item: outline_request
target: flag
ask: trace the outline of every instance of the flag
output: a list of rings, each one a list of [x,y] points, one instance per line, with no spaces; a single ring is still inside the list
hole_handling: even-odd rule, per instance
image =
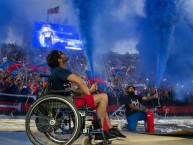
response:
[[[88,80],[89,84],[93,84],[93,83],[97,82],[98,87],[98,91],[101,92],[105,92],[103,91],[107,90],[107,85],[103,78],[102,74],[95,72],[94,77],[95,78],[92,78],[92,74],[91,71],[86,71],[86,73]]]
[[[47,14],[57,14],[59,11],[59,6],[58,6],[54,8],[50,8],[47,10]]]

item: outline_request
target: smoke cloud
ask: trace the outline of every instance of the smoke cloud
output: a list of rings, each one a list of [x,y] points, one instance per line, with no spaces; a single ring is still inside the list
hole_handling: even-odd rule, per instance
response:
[[[192,59],[193,49],[191,48],[192,44],[193,18],[191,11],[193,6],[193,1],[173,0],[134,0],[123,0],[115,1],[117,0],[105,1],[100,0],[88,1],[74,0],[73,3],[75,10],[78,10],[78,21],[81,34],[86,43],[87,55],[91,55],[91,63],[97,63],[100,59],[101,54],[105,53],[106,51],[111,50],[121,53],[129,52],[130,53],[139,53],[141,61],[137,70],[136,75],[143,73],[146,78],[152,76],[149,80],[158,87],[163,80],[175,87],[180,85],[182,89],[190,89],[193,85],[192,81],[193,77],[192,73],[193,67]],[[96,62],[95,56],[97,60]]]
[[[192,44],[193,42],[193,16],[192,12],[193,6],[193,0],[126,0],[53,0],[47,0],[43,1],[35,0],[0,0],[0,42],[10,42],[23,43],[23,39],[27,37],[31,40],[33,29],[33,23],[36,21],[40,21],[45,22],[47,9],[60,5],[60,13],[57,15],[50,16],[50,21],[53,23],[66,24],[77,26],[84,44],[86,54],[88,58],[93,76],[96,69],[99,70],[103,59],[103,54],[111,50],[112,50],[118,53],[138,53],[141,61],[136,71],[136,76],[142,74],[149,79],[149,81],[158,86],[163,83],[163,79],[179,90],[190,90],[193,86],[193,60],[192,62],[193,54]]]

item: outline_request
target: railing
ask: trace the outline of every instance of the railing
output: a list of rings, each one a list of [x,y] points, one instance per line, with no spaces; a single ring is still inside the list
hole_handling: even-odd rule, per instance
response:
[[[35,103],[36,97],[35,95],[30,95],[8,94],[0,93],[0,115],[9,115],[13,116],[16,115],[20,115],[25,116],[29,108],[33,103],[34,101]]]

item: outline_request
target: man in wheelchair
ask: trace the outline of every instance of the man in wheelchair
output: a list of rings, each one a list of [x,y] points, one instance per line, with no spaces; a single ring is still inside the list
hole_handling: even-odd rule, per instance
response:
[[[48,54],[47,59],[47,63],[48,65],[51,69],[52,85],[52,89],[55,90],[65,90],[64,83],[68,81],[73,83],[79,86],[79,89],[77,89],[73,88],[72,91],[77,92],[82,94],[84,95],[80,97],[83,97],[87,102],[87,106],[92,108],[95,109],[97,108],[97,112],[101,121],[101,124],[105,134],[106,139],[110,140],[114,140],[118,138],[123,138],[127,137],[123,135],[118,129],[113,127],[107,114],[106,107],[107,109],[108,101],[108,97],[105,93],[97,94],[91,94],[95,92],[97,88],[97,84],[93,84],[89,89],[86,84],[82,78],[66,69],[65,69],[67,62],[69,58],[65,54],[60,51],[56,50],[53,50]],[[104,140],[102,135],[100,134],[96,134],[95,137],[95,141],[100,141]],[[77,107],[81,107],[84,101],[80,100],[75,100],[75,104]],[[96,128],[97,129],[97,125],[94,125]],[[94,124],[98,124],[95,121]]]

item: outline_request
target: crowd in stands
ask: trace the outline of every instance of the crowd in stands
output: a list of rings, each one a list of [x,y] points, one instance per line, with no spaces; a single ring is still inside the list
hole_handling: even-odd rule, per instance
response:
[[[32,64],[42,64],[45,68],[46,61],[46,57],[49,51],[45,48],[43,49],[25,47],[16,45],[16,44],[9,43],[7,44],[2,44],[0,47],[0,66],[7,61],[16,62],[21,62],[23,66],[15,73],[7,72],[7,70],[0,67],[0,93],[14,94],[25,95],[39,95],[43,87],[43,78],[38,77],[40,73],[48,73],[50,70],[43,71],[30,69],[29,65]],[[128,54],[130,53],[122,54],[118,54],[114,52],[109,51],[105,56],[103,60],[104,64],[103,68],[100,73],[102,74],[101,78],[103,78],[106,85],[101,88],[100,87],[101,91],[105,91],[112,99],[108,99],[110,104],[114,104],[121,103],[120,99],[125,92],[125,87],[129,84],[143,84],[143,87],[138,89],[138,94],[149,95],[155,90],[155,88],[145,83],[145,78],[142,80],[138,80],[132,76],[139,62],[138,54]],[[88,82],[88,76],[85,71],[88,70],[88,61],[83,51],[65,50],[65,52],[70,58],[67,67],[73,72],[79,75]],[[172,102],[175,97],[175,90],[168,85],[158,87],[159,97],[160,95],[160,101],[163,105],[167,105],[166,101],[167,102]],[[192,100],[193,92],[189,91],[186,95],[189,102],[193,104]]]

